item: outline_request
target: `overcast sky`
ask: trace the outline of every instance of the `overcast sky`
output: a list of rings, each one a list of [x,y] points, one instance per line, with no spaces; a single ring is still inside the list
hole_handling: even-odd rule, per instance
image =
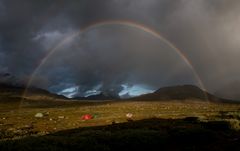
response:
[[[191,63],[206,89],[212,93],[216,92],[221,96],[240,99],[240,72],[239,68],[240,60],[240,0],[179,0],[175,1],[165,0],[45,0],[38,1],[28,0],[0,0],[0,81],[15,81],[25,83],[51,49],[68,36],[91,24],[99,21],[124,20],[141,24],[158,32],[182,51]],[[90,92],[103,91],[110,91],[117,94],[127,90],[134,89],[150,91],[165,86],[183,84],[193,84],[198,85],[196,78],[193,74],[192,70],[176,52],[164,42],[141,30],[121,25],[106,25],[89,30],[79,35],[56,50],[39,69],[34,77],[32,85],[47,89],[53,92],[60,92],[70,88],[78,91],[78,95],[85,95]],[[14,78],[4,74],[9,72]]]

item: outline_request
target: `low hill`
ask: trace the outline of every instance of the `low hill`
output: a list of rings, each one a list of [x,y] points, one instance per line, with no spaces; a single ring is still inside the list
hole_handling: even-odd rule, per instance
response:
[[[22,99],[24,91],[25,91],[25,87],[23,86],[14,85],[8,84],[4,84],[0,83],[0,101],[5,101],[18,100]],[[27,92],[25,97],[24,95],[24,99],[35,100],[40,100],[44,99],[48,100],[57,99],[67,99],[66,97],[59,95],[53,94],[46,90],[38,88],[30,88],[25,92]]]
[[[203,90],[196,86],[190,85],[183,85],[179,86],[174,86],[161,88],[154,92],[149,94],[147,94],[133,98],[130,99],[133,100],[146,100],[150,101],[159,100],[182,100],[193,99],[202,100],[215,101],[220,101],[220,102],[224,101],[224,100],[213,95]]]

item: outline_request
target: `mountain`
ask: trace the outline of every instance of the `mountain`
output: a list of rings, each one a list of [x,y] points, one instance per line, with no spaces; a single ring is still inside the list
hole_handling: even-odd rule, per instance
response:
[[[34,88],[32,87],[27,90],[26,96],[23,97],[25,98],[22,98],[25,91],[25,87],[24,86],[16,85],[1,83],[0,84],[0,101],[11,100],[19,100],[23,99],[34,100],[44,100],[67,99],[66,97],[59,95],[53,94],[46,90],[38,88]]]
[[[235,101],[224,99],[222,99],[202,90],[199,87],[191,85],[182,85],[180,86],[174,86],[161,88],[156,91],[152,93],[147,94],[132,98],[124,99],[123,97],[123,100],[144,101],[162,101],[167,100],[165,101],[176,100],[199,100],[203,101],[220,102],[237,102]],[[7,84],[1,84],[0,82],[0,101],[22,100],[22,99],[26,100],[37,101],[46,101],[44,102],[51,101],[61,100],[65,101],[69,99],[63,96],[51,93],[48,91],[43,89],[37,88],[29,88],[26,95],[25,95],[23,99],[23,94],[25,90],[23,86],[18,86]],[[78,97],[70,99],[72,100],[97,100],[101,101],[106,100],[120,100],[119,96],[114,96],[107,93],[100,93],[100,94],[88,96],[89,97]]]
[[[33,87],[28,89],[26,95],[22,99],[25,90],[24,86],[20,86],[9,84],[0,83],[0,101],[11,100],[19,100],[23,99],[28,100],[35,100],[37,101],[42,100],[46,101],[57,100],[68,100],[69,98],[64,97],[64,96],[51,93],[48,91],[43,89],[37,88],[33,88]],[[71,99],[74,100],[116,100],[121,99],[117,96],[114,96],[107,93],[100,93],[100,94],[88,96],[89,97],[78,97]]]
[[[132,98],[130,99],[133,100],[144,100],[148,101],[161,100],[185,100],[189,99],[194,100],[201,100],[218,101],[224,101],[224,100],[219,98],[200,89],[199,87],[191,85],[183,85],[179,86],[174,86],[161,88],[156,91],[152,93]]]

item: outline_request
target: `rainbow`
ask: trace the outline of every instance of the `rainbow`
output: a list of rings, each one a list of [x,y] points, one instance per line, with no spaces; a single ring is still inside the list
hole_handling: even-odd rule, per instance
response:
[[[205,91],[206,90],[204,86],[202,81],[194,68],[190,61],[183,52],[172,43],[161,35],[159,32],[152,29],[141,24],[135,22],[123,20],[111,20],[109,21],[102,21],[96,22],[92,24],[88,25],[83,28],[82,28],[77,32],[76,32],[65,38],[52,48],[49,50],[48,51],[47,55],[42,59],[40,63],[36,68],[30,77],[25,90],[23,94],[23,99],[25,95],[26,97],[27,90],[30,86],[34,78],[39,70],[57,50],[63,46],[68,42],[72,40],[83,33],[87,32],[91,30],[99,27],[106,26],[118,25],[125,26],[139,30],[146,32],[148,34],[149,34],[158,39],[166,44],[176,52],[183,60],[186,64],[191,70],[200,87]],[[207,94],[206,97],[207,99]]]

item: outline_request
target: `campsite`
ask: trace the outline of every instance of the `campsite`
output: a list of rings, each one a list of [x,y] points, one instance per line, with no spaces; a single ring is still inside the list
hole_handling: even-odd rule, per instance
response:
[[[76,147],[80,149],[89,148],[92,150],[110,150],[108,149],[120,150],[124,149],[122,145],[128,145],[130,150],[145,148],[150,148],[161,147],[158,145],[163,145],[166,150],[172,150],[175,146],[167,147],[175,141],[178,141],[175,147],[180,147],[181,150],[190,149],[195,147],[199,147],[199,149],[212,150],[226,149],[228,147],[232,147],[233,151],[239,149],[240,111],[240,105],[221,103],[223,104],[188,100],[183,102],[176,101],[170,102],[125,101],[115,102],[110,101],[103,103],[83,103],[75,102],[72,104],[59,105],[52,107],[25,107],[12,109],[15,104],[1,103],[2,109],[0,115],[1,139],[0,146],[1,150],[13,150],[17,149],[32,150],[38,148],[43,149],[42,146],[46,146],[53,150],[61,150],[70,149],[74,150]],[[86,146],[88,144],[96,144],[94,145]],[[8,107],[10,110],[6,111]]]

